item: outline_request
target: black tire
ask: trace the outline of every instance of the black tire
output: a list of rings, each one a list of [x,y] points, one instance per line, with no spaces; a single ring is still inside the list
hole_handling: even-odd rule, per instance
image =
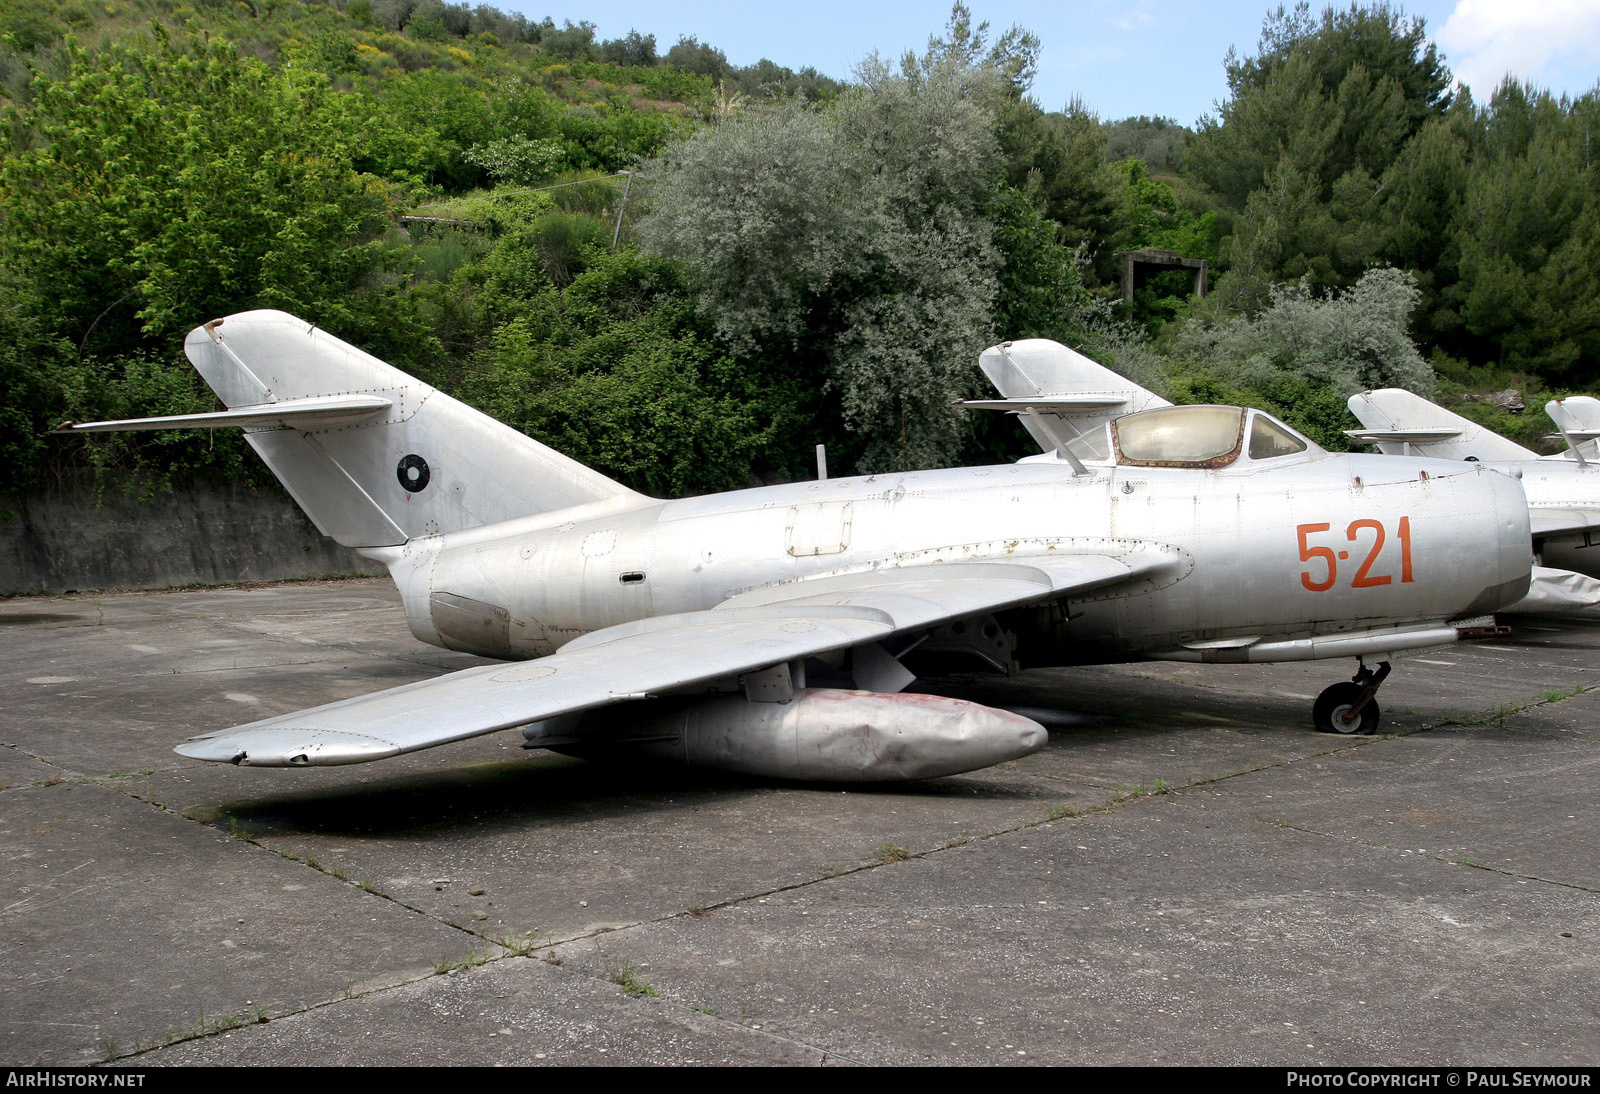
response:
[[[1326,733],[1370,735],[1375,732],[1380,720],[1380,710],[1375,698],[1368,702],[1354,721],[1347,723],[1339,720],[1359,699],[1364,687],[1352,682],[1331,685],[1319,695],[1313,707],[1313,723],[1317,731]]]

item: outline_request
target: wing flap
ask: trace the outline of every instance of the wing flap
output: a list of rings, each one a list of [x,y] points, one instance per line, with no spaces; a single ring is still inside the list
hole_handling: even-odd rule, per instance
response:
[[[752,591],[707,611],[647,619],[599,631],[570,643],[552,656],[518,663],[483,666],[299,712],[266,719],[188,741],[176,750],[191,758],[261,766],[316,766],[355,763],[422,749],[631,699],[701,684],[788,661],[880,640],[893,634],[1067,593],[1098,589],[1173,565],[1164,553],[1131,550],[1122,555],[1091,553],[1004,561],[917,565],[798,581]]]

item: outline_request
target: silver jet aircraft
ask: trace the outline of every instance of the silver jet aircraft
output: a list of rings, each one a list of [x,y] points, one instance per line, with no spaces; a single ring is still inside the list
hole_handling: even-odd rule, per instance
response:
[[[1557,455],[1543,456],[1404,389],[1379,389],[1350,396],[1348,407],[1365,428],[1345,431],[1354,439],[1376,445],[1384,453],[1483,463],[1521,478],[1530,508],[1534,550],[1542,568],[1600,579],[1600,491],[1600,454],[1596,450],[1596,438],[1600,438],[1600,401],[1584,395],[1549,401],[1545,408],[1568,447]],[[1569,580],[1564,591],[1574,607],[1592,603],[1592,579],[1583,585]]]
[[[1092,468],[1061,462],[854,476],[667,501],[643,497],[288,314],[258,310],[207,323],[187,336],[185,352],[228,409],[218,413],[62,427],[79,430],[237,426],[323,533],[390,568],[414,635],[430,644],[510,660],[193,738],[176,749],[187,757],[257,766],[312,766],[369,761],[519,726],[529,745],[590,754],[622,749],[794,780],[887,780],[935,777],[983,767],[1042,748],[1046,731],[1028,719],[959,700],[903,693],[919,663],[957,661],[1009,673],[1028,666],[1154,658],[1228,663],[1371,656],[1383,667],[1325,692],[1315,711],[1324,728],[1369,732],[1378,720],[1372,694],[1395,653],[1448,642],[1527,591],[1528,510],[1518,481],[1472,464],[1328,453],[1262,412],[1224,406],[1169,408],[1123,417],[1106,428],[1113,458]]]
[[[1412,455],[1482,462],[1523,482],[1530,508],[1532,572],[1528,595],[1501,610],[1508,612],[1568,611],[1600,605],[1600,559],[1589,548],[1600,525],[1600,467],[1594,439],[1600,436],[1600,400],[1579,396],[1551,402],[1547,408],[1570,445],[1565,456],[1541,457],[1407,391],[1388,389],[1357,394],[1348,401],[1352,411],[1372,428],[1346,431],[1351,437],[1377,444],[1386,455]],[[968,407],[1009,410],[1018,415],[1045,452],[1021,462],[1095,461],[1109,459],[1107,423],[1115,415],[1171,404],[1146,389],[1057,342],[1037,339],[1005,343],[983,352],[979,366],[1007,399],[967,401]]]

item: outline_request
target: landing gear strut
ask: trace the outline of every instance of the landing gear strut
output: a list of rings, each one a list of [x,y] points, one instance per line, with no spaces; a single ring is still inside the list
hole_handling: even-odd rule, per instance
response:
[[[1375,733],[1380,718],[1380,710],[1375,697],[1378,688],[1391,671],[1391,662],[1383,661],[1375,673],[1362,662],[1351,682],[1332,685],[1321,693],[1314,704],[1312,713],[1314,726],[1319,732],[1368,735]]]

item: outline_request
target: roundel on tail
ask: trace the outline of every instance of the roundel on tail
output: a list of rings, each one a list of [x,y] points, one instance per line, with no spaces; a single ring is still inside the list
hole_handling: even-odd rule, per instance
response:
[[[399,461],[396,471],[398,481],[404,490],[410,493],[419,493],[427,487],[432,476],[428,464],[420,455],[408,454]]]

